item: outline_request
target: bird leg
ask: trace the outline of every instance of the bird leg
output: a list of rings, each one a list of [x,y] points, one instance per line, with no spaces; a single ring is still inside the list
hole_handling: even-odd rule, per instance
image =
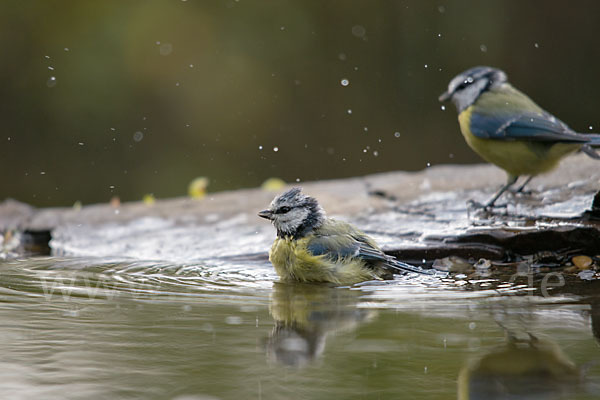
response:
[[[587,144],[582,146],[581,151],[590,157],[594,159],[600,159],[600,154],[597,153],[595,149],[591,146]]]
[[[494,207],[494,204],[497,199],[508,189],[517,181],[518,177],[518,176],[509,175],[508,178],[507,183],[489,200],[484,206],[485,209]]]
[[[533,175],[530,175],[525,181],[515,192],[516,193],[523,193],[523,191],[526,185],[533,179]]]

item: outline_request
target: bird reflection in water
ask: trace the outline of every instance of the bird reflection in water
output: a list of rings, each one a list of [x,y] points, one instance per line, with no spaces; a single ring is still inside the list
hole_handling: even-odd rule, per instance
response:
[[[572,398],[573,394],[582,389],[582,383],[583,369],[578,368],[563,352],[556,343],[548,339],[541,339],[528,333],[526,338],[519,338],[508,334],[507,342],[472,361],[460,371],[458,382],[458,400],[465,400],[485,399],[490,400],[497,399],[544,400]]]
[[[324,351],[328,335],[355,330],[358,325],[371,319],[376,313],[376,311],[357,308],[361,292],[345,288],[333,287],[325,284],[321,285],[296,283],[284,283],[276,282],[272,294],[269,312],[275,321],[275,325],[267,340],[266,347],[267,356],[270,361],[294,367],[304,367],[319,358]]]

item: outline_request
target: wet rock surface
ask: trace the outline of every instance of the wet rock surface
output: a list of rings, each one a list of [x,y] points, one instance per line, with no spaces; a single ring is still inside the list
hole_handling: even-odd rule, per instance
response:
[[[528,187],[531,193],[504,195],[498,203],[506,206],[487,212],[469,207],[468,200],[485,201],[505,180],[504,172],[490,165],[439,165],[416,173],[392,172],[356,178],[302,183],[305,192],[317,197],[330,216],[351,221],[376,238],[387,252],[409,262],[431,266],[436,258],[457,257],[474,264],[481,258],[501,262],[512,262],[524,257],[547,252],[546,263],[565,263],[572,256],[583,255],[592,259],[590,266],[597,265],[600,252],[600,196],[594,197],[600,188],[600,163],[578,154],[565,160],[555,172],[535,178]],[[21,254],[27,251],[39,254],[97,257],[116,257],[184,263],[200,262],[217,264],[229,260],[265,260],[275,233],[270,225],[256,216],[256,212],[266,207],[276,193],[256,188],[210,194],[202,199],[181,198],[158,200],[150,206],[141,202],[125,203],[115,206],[108,203],[85,206],[81,208],[55,208],[37,209],[10,199],[0,204],[0,230],[5,233],[2,243],[5,254]]]

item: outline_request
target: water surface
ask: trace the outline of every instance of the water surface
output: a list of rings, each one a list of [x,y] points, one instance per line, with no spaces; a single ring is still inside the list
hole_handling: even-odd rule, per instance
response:
[[[597,340],[599,312],[596,281],[577,283],[578,295],[567,285],[541,297],[539,287],[529,286],[526,280],[459,276],[444,278],[408,276],[385,282],[369,282],[351,287],[279,283],[269,262],[247,259],[204,265],[169,265],[139,261],[51,257],[3,261],[0,265],[0,390],[6,399],[321,399],[339,398],[374,399],[405,398],[418,399],[494,399],[591,399],[600,396],[600,351]]]

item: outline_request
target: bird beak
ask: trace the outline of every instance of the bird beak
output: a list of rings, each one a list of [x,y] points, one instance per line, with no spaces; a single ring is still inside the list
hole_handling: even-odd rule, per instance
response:
[[[451,94],[447,91],[443,93],[438,97],[438,99],[440,102],[444,102],[451,98]]]
[[[272,211],[267,209],[268,210],[263,210],[258,213],[258,215],[259,217],[271,220],[272,218],[273,213]]]

